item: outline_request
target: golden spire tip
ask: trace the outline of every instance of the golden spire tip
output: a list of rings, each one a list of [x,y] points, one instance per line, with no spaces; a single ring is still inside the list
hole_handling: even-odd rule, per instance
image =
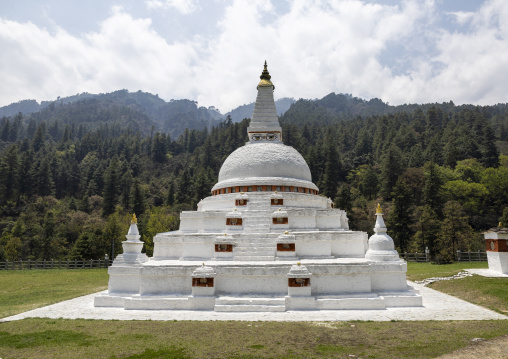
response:
[[[137,219],[135,214],[133,214],[131,222],[131,224],[137,224]]]
[[[260,77],[261,80],[258,85],[258,89],[260,86],[265,87],[272,87],[274,91],[275,87],[271,81],[270,82],[271,76],[267,69],[267,63],[265,59],[264,68]]]
[[[382,214],[382,210],[380,204],[378,203],[376,210],[376,214]]]

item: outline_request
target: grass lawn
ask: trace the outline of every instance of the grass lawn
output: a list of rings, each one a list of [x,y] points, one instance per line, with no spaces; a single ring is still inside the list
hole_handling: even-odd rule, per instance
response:
[[[193,321],[164,322],[148,321],[114,321],[27,319],[20,321],[0,323],[0,357],[7,358],[240,358],[347,358],[351,355],[366,358],[432,358],[470,345],[473,338],[479,337],[488,339],[508,333],[507,321],[387,322],[258,322],[216,321],[199,322]]]
[[[0,358],[224,358],[347,358],[351,355],[366,358],[426,358],[435,357],[470,345],[473,338],[488,339],[508,334],[508,321],[440,321],[406,322],[238,322],[209,321],[205,322],[187,321],[162,322],[154,321],[112,321],[48,319],[27,319],[19,321],[0,323]],[[108,277],[105,269],[72,270],[2,271],[0,277],[0,317],[6,316],[74,297],[106,289]],[[486,278],[475,276],[457,280],[433,283],[434,288],[493,309],[505,314],[508,307],[508,291],[506,278]],[[408,263],[408,278],[415,280],[438,276],[451,276],[466,268],[487,268],[486,262],[463,262],[450,265],[435,265],[424,263]]]
[[[459,279],[435,282],[430,285],[431,288],[451,295],[460,298],[469,302],[477,304],[493,310],[508,316],[508,278],[488,278],[476,275],[473,276]]]
[[[5,317],[73,298],[107,289],[108,278],[107,269],[74,269],[70,270],[64,269],[50,269],[46,270],[8,270],[0,271],[0,318]]]
[[[445,277],[452,276],[459,273],[465,269],[488,268],[488,262],[458,262],[450,264],[439,265],[428,263],[424,263],[408,262],[407,279],[413,281],[423,280],[427,278],[436,277]]]
[[[429,285],[433,289],[440,291],[467,301],[493,310],[508,316],[508,278],[489,278],[476,275],[459,279],[442,281],[435,282]],[[444,265],[436,265],[428,263],[417,263],[409,262],[408,267],[407,278],[410,280],[421,280],[433,277],[443,277],[452,276],[465,269],[480,268],[488,268],[488,262],[461,262]]]

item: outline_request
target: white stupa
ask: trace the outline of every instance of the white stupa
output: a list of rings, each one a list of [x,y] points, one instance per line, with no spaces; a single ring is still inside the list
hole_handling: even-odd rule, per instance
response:
[[[349,230],[346,212],[334,208],[331,200],[318,194],[319,190],[312,182],[310,170],[302,156],[293,148],[282,143],[282,132],[279,124],[273,97],[274,87],[265,62],[251,122],[248,128],[249,143],[235,151],[226,159],[219,173],[219,182],[212,188],[211,195],[199,202],[197,211],[181,212],[180,230],[157,234],[154,238],[154,255],[147,260],[139,252],[117,256],[109,270],[110,278],[108,292],[95,298],[95,306],[121,307],[127,309],[175,309],[229,311],[268,311],[338,309],[382,309],[399,306],[422,306],[422,299],[406,283],[407,263],[400,259],[393,247],[393,240],[387,235],[380,209],[377,214],[376,229],[368,245],[367,233]],[[127,242],[140,241],[131,236]],[[135,244],[129,243],[127,248],[134,248]]]

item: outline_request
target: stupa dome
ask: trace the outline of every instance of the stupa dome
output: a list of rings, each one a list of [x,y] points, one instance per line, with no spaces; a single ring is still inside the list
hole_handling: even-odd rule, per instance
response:
[[[284,145],[280,142],[270,143],[264,141],[257,143],[249,143],[244,146],[239,148],[229,155],[221,167],[219,174],[219,180],[214,189],[230,186],[264,184],[300,186],[317,190],[317,187],[313,184],[310,170],[306,162],[300,153],[292,147]]]
[[[249,144],[239,148],[232,153],[225,161],[222,166],[219,173],[219,182],[236,178],[255,177],[280,177],[297,179],[311,182],[311,172],[304,158],[293,148],[280,143],[264,143]]]

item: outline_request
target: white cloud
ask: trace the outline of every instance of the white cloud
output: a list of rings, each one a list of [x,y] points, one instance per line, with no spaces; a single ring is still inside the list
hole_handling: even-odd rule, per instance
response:
[[[175,8],[183,14],[187,14],[191,13],[195,11],[199,8],[198,4],[196,0],[146,0],[145,2],[146,6],[150,9],[166,9]]]
[[[211,84],[222,83],[225,89],[221,91],[224,100],[232,98],[249,102],[254,99],[256,81],[252,78],[259,75],[263,59],[267,59],[278,97],[314,98],[323,96],[331,92],[349,92],[357,95],[378,96],[392,77],[390,69],[380,63],[378,57],[390,42],[407,38],[427,8],[427,4],[421,5],[417,2],[408,2],[402,8],[369,4],[358,1],[300,1],[293,2],[290,11],[271,22],[263,21],[270,17],[272,9],[263,1],[253,2],[235,1],[227,9],[221,23],[221,35],[210,43],[210,52],[214,54],[203,69],[202,77],[217,77]],[[200,102],[212,97],[217,90],[212,87],[201,89]],[[211,70],[219,68],[223,70],[216,72]]]
[[[438,27],[435,19],[438,9],[433,1],[406,0],[397,6],[368,3],[358,0],[294,0],[283,12],[269,0],[231,0],[224,9],[213,35],[205,33],[194,37],[167,39],[156,31],[151,19],[134,17],[121,8],[114,8],[111,16],[101,23],[97,31],[77,37],[58,27],[51,31],[32,24],[0,19],[0,106],[29,97],[44,100],[84,92],[107,92],[124,88],[134,91],[141,90],[159,94],[163,99],[190,98],[206,106],[215,105],[224,112],[255,99],[257,82],[266,58],[276,88],[275,97],[319,98],[331,92],[346,93],[368,98],[377,97],[394,104],[417,102],[453,101],[457,103],[489,104],[506,101],[508,66],[508,3],[502,0],[489,1],[463,21],[464,32],[448,30]],[[397,55],[390,53],[395,46],[409,67],[407,71],[398,71]],[[175,6],[184,2],[152,0],[150,6]]]
[[[410,102],[447,101],[451,100],[457,103],[492,104],[508,101],[508,85],[505,80],[508,74],[508,5],[504,0],[488,2],[469,18],[472,25],[466,32],[454,32],[440,31],[436,39],[438,54],[432,58],[420,60],[411,77],[401,78],[394,81],[392,86],[402,82],[412,89],[410,95],[406,95],[407,99],[403,100],[404,93],[395,91],[391,85],[385,95],[395,98],[395,102]]]
[[[458,11],[456,12],[451,12],[447,13],[447,14],[452,16],[457,23],[461,25],[464,25],[471,21],[474,17],[475,13],[471,12],[468,12]]]
[[[191,92],[194,78],[192,65],[196,60],[196,53],[192,46],[178,42],[169,44],[153,30],[149,19],[134,19],[128,14],[117,11],[109,18],[103,22],[99,32],[89,34],[81,38],[75,37],[58,28],[53,34],[30,23],[22,24],[0,19],[0,46],[3,50],[0,56],[0,72],[3,79],[0,83],[3,104],[27,98],[35,98],[39,100],[51,99],[80,92],[107,92],[125,88],[132,90],[140,89],[157,93],[164,93],[176,97],[188,97]]]

